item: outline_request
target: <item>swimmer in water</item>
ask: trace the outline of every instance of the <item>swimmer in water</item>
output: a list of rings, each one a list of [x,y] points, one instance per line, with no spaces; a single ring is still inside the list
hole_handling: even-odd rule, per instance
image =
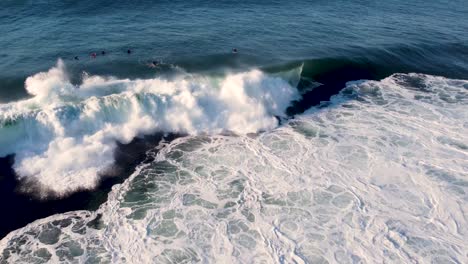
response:
[[[80,57],[76,56],[75,55],[74,60],[79,60],[79,58]]]
[[[105,55],[107,53],[105,51],[101,51],[101,55]]]
[[[97,55],[94,51],[92,54],[91,52],[91,56],[94,60],[97,56]]]
[[[127,54],[131,54],[132,51],[129,49],[127,50]]]
[[[153,61],[147,65],[150,66],[148,67],[154,68],[158,67],[160,63],[158,62],[160,61]]]
[[[234,54],[238,52],[237,48],[233,48],[232,50],[232,54],[233,52]]]

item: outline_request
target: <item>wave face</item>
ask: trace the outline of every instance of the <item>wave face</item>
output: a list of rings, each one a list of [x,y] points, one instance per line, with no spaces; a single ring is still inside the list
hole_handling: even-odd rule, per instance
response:
[[[10,234],[0,242],[1,259],[10,262],[74,262],[190,263],[194,262],[287,263],[383,263],[462,263],[467,262],[467,238],[468,164],[468,111],[468,82],[420,74],[397,74],[380,81],[361,81],[349,83],[330,103],[312,109],[274,130],[255,136],[202,135],[180,138],[170,143],[154,155],[155,161],[141,167],[123,184],[114,187],[107,202],[95,212],[81,211],[56,215],[35,222]],[[228,77],[246,81],[263,75],[256,71]],[[270,118],[261,111],[260,116],[267,119],[255,129],[268,127]],[[264,77],[280,87],[288,87],[281,81]],[[293,95],[287,88],[284,93]]]
[[[293,83],[299,81],[300,67],[287,74],[292,77],[288,81],[280,77],[267,75],[258,70],[215,77],[184,74],[169,80],[160,78],[131,80],[127,79],[106,78],[99,76],[85,76],[81,85],[73,85],[68,78],[64,63],[60,60],[56,67],[28,78],[25,83],[26,88],[32,99],[0,105],[0,156],[16,153],[14,168],[22,179],[41,185],[45,196],[50,192],[61,195],[81,189],[92,189],[99,182],[99,174],[111,167],[116,141],[127,143],[137,136],[160,131],[196,135],[202,133],[214,134],[228,131],[240,134],[269,130],[278,125],[277,116],[282,116],[291,101],[300,97]]]

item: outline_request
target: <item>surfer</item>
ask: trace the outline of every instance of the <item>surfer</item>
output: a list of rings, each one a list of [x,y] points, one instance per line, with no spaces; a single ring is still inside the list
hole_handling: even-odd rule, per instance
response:
[[[157,61],[153,61],[150,63],[148,63],[148,66],[151,68],[155,68],[159,66],[160,64],[160,62],[156,60]]]
[[[80,57],[76,56],[75,55],[74,60],[79,60],[79,58]]]
[[[237,48],[233,48],[232,51],[232,53],[236,54],[238,52]]]

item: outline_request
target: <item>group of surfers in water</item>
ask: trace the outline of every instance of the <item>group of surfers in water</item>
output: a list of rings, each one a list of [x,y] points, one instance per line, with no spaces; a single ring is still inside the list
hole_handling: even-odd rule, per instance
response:
[[[149,67],[154,68],[158,67],[161,63],[160,61],[155,60],[150,63],[147,64]],[[94,52],[90,54],[90,56],[93,60],[94,59],[99,55],[95,52]],[[238,52],[237,48],[232,48],[232,52],[233,54],[237,54]],[[101,51],[100,55],[103,56],[107,54],[105,50]],[[130,49],[128,49],[126,53],[130,55],[132,52],[132,50]],[[79,57],[75,55],[74,60],[79,60]]]

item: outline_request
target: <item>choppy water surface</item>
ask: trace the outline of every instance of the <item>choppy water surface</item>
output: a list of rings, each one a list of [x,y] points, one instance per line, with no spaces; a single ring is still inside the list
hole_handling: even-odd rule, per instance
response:
[[[11,157],[11,176],[20,187],[1,186],[10,208],[22,197],[46,199],[64,198],[77,192],[89,192],[88,198],[115,166],[121,146],[147,134],[178,134],[178,138],[150,146],[145,159],[124,182],[113,186],[106,201],[95,211],[84,205],[81,211],[55,209],[23,219],[18,212],[29,208],[16,208],[3,220],[5,237],[0,241],[0,262],[9,263],[356,263],[468,263],[467,230],[468,173],[468,41],[467,4],[462,1],[405,2],[394,0],[378,3],[363,1],[219,2],[198,1],[189,3],[159,1],[103,2],[4,1],[0,5],[0,59],[0,157]],[[5,184],[7,177],[0,174],[0,184]],[[238,54],[229,53],[233,46],[239,49]],[[89,57],[90,52],[99,52],[95,59]],[[158,59],[157,68],[147,64]]]
[[[432,262],[461,263],[467,260],[466,234],[467,166],[467,121],[468,82],[415,74],[399,74],[378,82],[368,81],[349,84],[326,108],[314,108],[273,131],[251,136],[193,136],[175,140],[156,155],[155,161],[142,167],[123,184],[114,188],[107,202],[96,212],[82,211],[53,216],[36,222],[11,234],[2,241],[3,260],[32,262],[79,260],[85,262],[187,262],[210,261],[237,262],[294,262],[298,263],[335,262]]]

